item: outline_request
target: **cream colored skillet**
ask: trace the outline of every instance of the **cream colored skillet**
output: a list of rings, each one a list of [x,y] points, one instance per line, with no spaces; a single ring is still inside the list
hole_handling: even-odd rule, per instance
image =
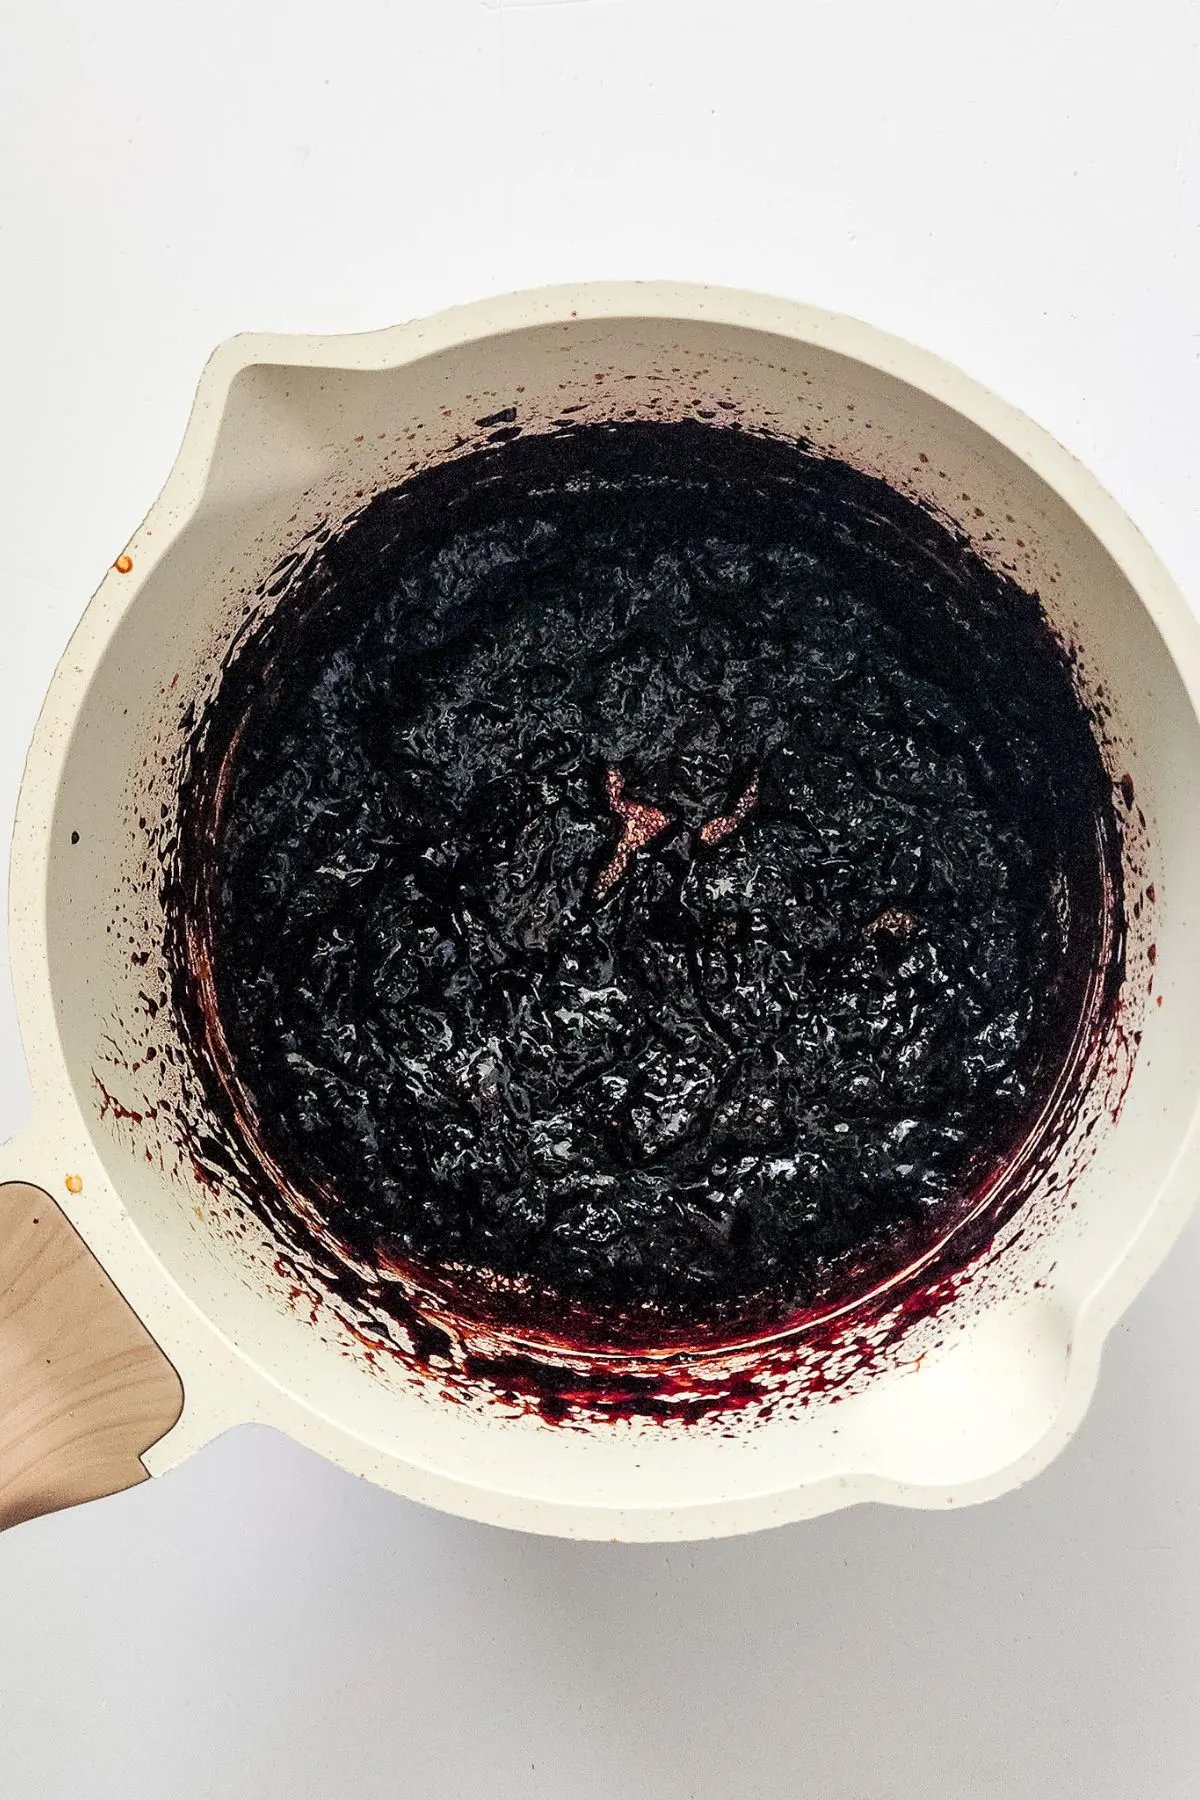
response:
[[[1094,480],[1040,429],[940,360],[852,320],[754,294],[655,283],[554,289],[511,296],[361,337],[238,337],[217,351],[203,375],[186,439],[161,498],[106,575],[58,667],[29,751],[12,854],[11,945],[21,1028],[35,1096],[29,1127],[0,1153],[0,1521],[11,1523],[158,1475],[223,1430],[247,1420],[270,1424],[398,1493],[481,1520],[567,1535],[658,1539],[742,1532],[865,1500],[938,1507],[986,1499],[1031,1476],[1067,1442],[1094,1389],[1103,1338],[1177,1235],[1196,1195],[1200,1090],[1199,631],[1182,598],[1142,538]],[[1081,651],[1080,679],[1106,710],[1109,771],[1128,796],[1125,883],[1131,925],[1120,1014],[1086,1121],[1003,1234],[936,1312],[875,1357],[846,1333],[779,1353],[777,1405],[722,1414],[719,1430],[676,1417],[575,1420],[570,1430],[492,1389],[433,1379],[311,1276],[229,1186],[213,1190],[181,1154],[178,1087],[139,1060],[145,1031],[171,1032],[160,994],[163,905],[147,860],[145,819],[170,823],[177,805],[180,747],[248,610],[274,603],[263,582],[287,555],[417,464],[449,455],[486,419],[515,406],[525,432],[558,419],[710,413],[717,396],[724,417],[798,436],[887,480],[960,524],[984,555],[1039,592],[1057,630]],[[703,1358],[678,1373],[682,1392],[721,1377]],[[838,1403],[812,1399],[815,1357]]]

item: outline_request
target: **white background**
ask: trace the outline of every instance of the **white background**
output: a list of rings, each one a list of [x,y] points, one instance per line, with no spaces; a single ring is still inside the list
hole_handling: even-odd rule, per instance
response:
[[[1183,0],[593,0],[279,1],[8,0],[0,18],[0,830],[6,835],[26,741],[55,660],[98,577],[147,508],[173,459],[203,357],[237,329],[356,330],[499,290],[566,278],[663,275],[761,287],[849,311],[940,351],[1029,411],[1094,468],[1142,525],[1192,597],[1200,596],[1200,15]],[[269,1433],[235,1432],[159,1483],[0,1538],[0,1793],[4,1800],[518,1800],[1041,1800],[1193,1800],[1200,1788],[1200,1228],[1193,1227],[1110,1343],[1097,1401],[1075,1444],[1033,1487],[985,1508],[939,1517],[867,1508],[751,1540],[668,1549],[562,1545],[465,1525],[373,1491]],[[0,1138],[19,1127],[28,1098],[7,990],[0,999]]]

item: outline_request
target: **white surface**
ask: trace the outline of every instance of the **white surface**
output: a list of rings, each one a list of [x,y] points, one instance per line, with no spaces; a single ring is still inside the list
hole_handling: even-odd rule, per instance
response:
[[[0,619],[0,827],[8,820],[38,699],[73,621],[171,463],[203,355],[240,327],[337,330],[377,325],[479,293],[566,277],[667,274],[777,289],[858,314],[942,351],[1034,415],[1088,462],[1143,525],[1191,596],[1200,595],[1200,145],[1198,20],[1188,0],[1152,0],[1139,19],[1115,0],[928,1],[919,10],[875,0],[590,0],[518,5],[470,0],[351,0],[335,9],[46,2],[0,28]],[[352,1482],[277,1438],[237,1433],[159,1484],[0,1538],[0,1791],[7,1800],[250,1800],[333,1795],[603,1800],[909,1800],[919,1795],[1191,1798],[1200,1782],[1200,1551],[1197,1547],[1200,1230],[1194,1226],[1111,1344],[1096,1406],[1076,1443],[1046,1477],[1014,1498],[950,1518],[862,1510],[751,1541],[670,1551],[553,1545],[442,1520]],[[9,1014],[0,1016],[0,1136],[19,1125],[25,1101]]]

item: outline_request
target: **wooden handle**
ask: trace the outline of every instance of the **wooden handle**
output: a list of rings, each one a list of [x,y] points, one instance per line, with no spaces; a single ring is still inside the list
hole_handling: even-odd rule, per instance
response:
[[[0,1186],[0,1529],[48,1512],[119,1491],[148,1478],[139,1457],[174,1425],[182,1411],[183,1391],[178,1375],[59,1208],[41,1189],[16,1182]]]

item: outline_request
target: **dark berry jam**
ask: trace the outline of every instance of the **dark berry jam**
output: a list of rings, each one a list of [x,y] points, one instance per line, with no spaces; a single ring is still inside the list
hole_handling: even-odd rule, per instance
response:
[[[1025,1135],[1062,1067],[1102,941],[1102,863],[1115,834],[1111,787],[1068,663],[1033,597],[988,567],[957,533],[877,480],[772,439],[699,424],[626,423],[520,438],[413,476],[330,536],[224,676],[185,804],[184,851],[202,858],[213,1001],[241,1101],[228,1115],[363,1267],[425,1267],[472,1282],[527,1319],[582,1315],[730,1327],[779,1318],[893,1272],[944,1232],[966,1195]]]

